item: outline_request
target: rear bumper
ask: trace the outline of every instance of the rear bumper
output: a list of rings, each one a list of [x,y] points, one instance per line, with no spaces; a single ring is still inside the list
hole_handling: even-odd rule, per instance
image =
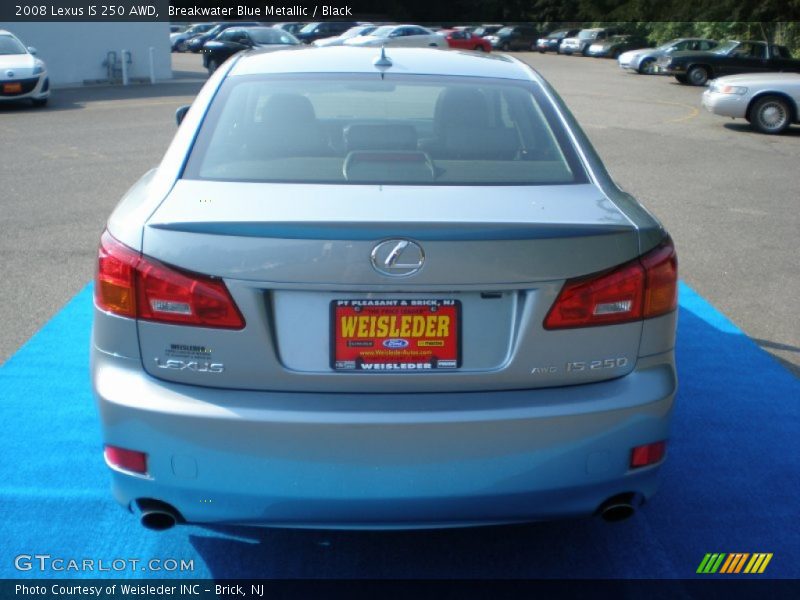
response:
[[[605,499],[621,493],[634,492],[649,498],[656,490],[658,465],[634,471],[628,469],[631,447],[667,438],[676,381],[672,352],[639,359],[636,369],[625,377],[600,383],[549,389],[478,393],[392,395],[388,410],[386,394],[310,394],[209,389],[164,382],[144,374],[139,360],[110,355],[93,348],[93,387],[100,411],[106,443],[148,453],[148,478],[112,471],[116,499],[126,507],[138,498],[152,498],[172,504],[188,522],[359,528],[420,527],[528,521],[593,513]]]

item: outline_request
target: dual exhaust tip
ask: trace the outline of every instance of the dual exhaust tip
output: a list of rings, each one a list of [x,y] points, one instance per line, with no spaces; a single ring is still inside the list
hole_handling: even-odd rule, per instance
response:
[[[185,521],[176,509],[167,503],[158,500],[148,499],[140,499],[135,501],[134,505],[139,515],[141,525],[147,529],[154,531],[165,531],[170,529],[176,525]]]
[[[166,531],[185,521],[178,511],[170,505],[162,501],[150,499],[139,499],[134,503],[139,514],[140,522],[144,528],[154,531]],[[597,513],[604,521],[612,523],[623,521],[631,517],[635,514],[637,506],[642,504],[642,498],[633,493],[626,493],[609,498],[599,507]]]
[[[637,507],[643,503],[643,498],[637,494],[631,493],[627,493],[614,496],[602,503],[598,509],[597,513],[604,521],[612,523],[623,521],[631,517],[635,514]]]

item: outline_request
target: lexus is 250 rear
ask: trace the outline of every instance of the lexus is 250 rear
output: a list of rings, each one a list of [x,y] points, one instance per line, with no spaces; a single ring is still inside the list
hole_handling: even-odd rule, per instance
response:
[[[91,372],[116,498],[150,528],[164,529],[178,522],[361,528],[431,527],[528,521],[600,513],[610,520],[624,517],[655,492],[666,449],[676,381],[673,352],[676,320],[677,261],[672,241],[656,219],[612,182],[588,140],[555,92],[537,73],[515,59],[427,49],[330,48],[239,54],[215,72],[193,103],[160,165],[132,187],[112,214],[99,244]]]

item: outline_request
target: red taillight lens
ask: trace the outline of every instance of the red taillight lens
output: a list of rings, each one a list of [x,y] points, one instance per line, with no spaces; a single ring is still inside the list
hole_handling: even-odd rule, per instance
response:
[[[244,321],[224,283],[220,279],[177,270],[140,255],[113,238],[109,233],[105,232],[101,238],[95,296],[99,308],[119,315],[154,321],[220,328],[240,329],[244,327]]]
[[[670,239],[655,249],[638,259],[602,274],[579,278],[567,281],[544,321],[545,329],[573,328],[623,323],[661,315],[674,310],[677,304],[677,258]]]
[[[664,458],[666,446],[666,441],[662,441],[640,446],[633,448],[631,452],[630,468],[638,468],[651,465],[659,462]]]
[[[147,455],[142,452],[131,450],[109,445],[105,445],[104,456],[109,464],[118,468],[135,473],[143,474],[147,474]]]

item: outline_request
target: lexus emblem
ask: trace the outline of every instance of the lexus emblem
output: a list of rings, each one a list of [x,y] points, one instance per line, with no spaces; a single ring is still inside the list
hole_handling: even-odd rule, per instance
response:
[[[403,277],[412,275],[421,269],[425,260],[424,252],[420,245],[410,240],[398,239],[382,241],[373,248],[371,255],[371,262],[374,268],[381,274],[394,277]]]

